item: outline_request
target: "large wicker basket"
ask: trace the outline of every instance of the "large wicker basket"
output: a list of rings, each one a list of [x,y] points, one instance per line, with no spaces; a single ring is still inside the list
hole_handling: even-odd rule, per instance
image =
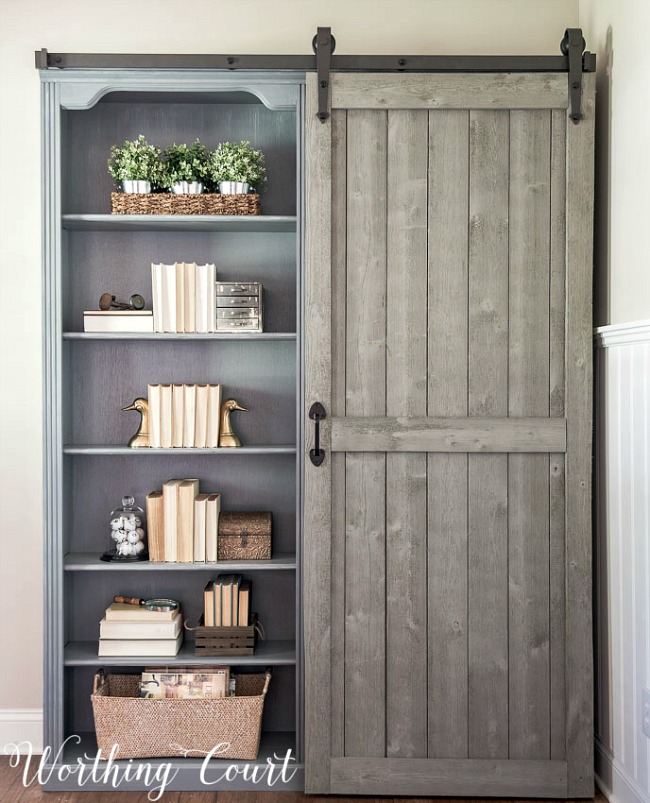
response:
[[[214,758],[253,760],[258,755],[264,701],[271,678],[270,672],[236,675],[236,696],[217,699],[145,699],[139,697],[140,675],[110,674],[105,676],[102,670],[95,675],[92,702],[98,747],[106,757],[117,744],[116,759],[181,756],[205,756],[218,746]]]
[[[113,192],[111,196],[111,214],[132,215],[259,215],[261,211],[259,194],[235,194],[231,195],[214,193],[200,194],[188,194],[156,193],[144,194]]]

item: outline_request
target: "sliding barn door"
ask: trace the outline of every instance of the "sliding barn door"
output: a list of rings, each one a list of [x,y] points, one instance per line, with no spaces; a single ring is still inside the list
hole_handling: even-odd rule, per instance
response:
[[[330,118],[319,121],[316,76],[309,75],[307,117],[306,417],[314,401],[326,408],[319,439],[326,456],[320,467],[305,459],[305,524],[306,775],[308,792],[350,794],[569,797],[592,796],[591,494],[591,269],[593,129],[593,75],[583,75],[583,120],[575,126],[568,116],[567,74],[333,74]],[[306,451],[314,447],[315,424],[307,419]]]

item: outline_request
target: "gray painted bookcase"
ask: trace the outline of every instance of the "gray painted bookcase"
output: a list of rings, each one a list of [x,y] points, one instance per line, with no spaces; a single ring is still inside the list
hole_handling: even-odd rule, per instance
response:
[[[114,594],[179,598],[188,619],[197,621],[205,583],[221,571],[239,571],[253,580],[253,603],[267,633],[253,657],[215,661],[274,668],[266,704],[258,765],[291,749],[300,769],[286,788],[302,787],[301,544],[301,444],[302,328],[302,118],[304,74],[264,72],[234,75],[218,71],[58,70],[41,70],[43,115],[44,297],[46,556],[45,744],[57,750],[69,736],[81,736],[81,744],[68,741],[56,762],[64,764],[96,751],[90,695],[94,672],[101,666],[119,671],[155,664],[197,663],[189,643],[175,659],[97,658],[98,621]],[[260,217],[122,217],[109,215],[111,182],[105,166],[111,145],[142,134],[158,145],[192,141],[198,136],[209,148],[221,141],[248,139],[266,154],[268,181]],[[224,510],[272,510],[274,519],[273,559],[254,563],[117,565],[102,562],[109,513],[128,492],[143,506],[145,495],[172,477],[199,477],[202,490],[220,491]],[[84,334],[82,310],[95,308],[101,293],[108,290],[121,299],[139,291],[151,305],[150,262],[215,261],[219,280],[262,281],[265,295],[265,333],[242,335]],[[137,415],[119,412],[152,383],[221,382],[226,397],[232,395],[251,410],[235,422],[245,447],[231,450],[130,450],[126,445],[137,425]],[[201,758],[172,758],[177,773],[171,789],[199,789]],[[75,776],[61,781],[52,775],[48,789],[78,789]],[[258,788],[241,778],[227,784],[228,789]],[[145,788],[140,780],[122,783],[119,790]]]

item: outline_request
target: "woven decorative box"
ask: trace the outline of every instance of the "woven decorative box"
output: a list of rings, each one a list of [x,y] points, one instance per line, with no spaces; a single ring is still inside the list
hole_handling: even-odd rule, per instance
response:
[[[195,194],[152,193],[146,194],[115,192],[111,194],[111,214],[134,215],[259,215],[261,211],[259,194],[246,194],[232,195],[213,193]]]
[[[221,512],[219,516],[218,531],[218,560],[269,560],[271,556],[272,512]]]
[[[98,748],[107,756],[116,745],[116,759],[180,756],[189,753],[207,755],[218,744],[228,745],[219,752],[219,758],[253,760],[258,755],[263,708],[271,677],[271,672],[235,675],[235,696],[215,699],[148,699],[140,697],[140,675],[120,674],[105,676],[101,670],[95,676],[93,692],[91,696]]]

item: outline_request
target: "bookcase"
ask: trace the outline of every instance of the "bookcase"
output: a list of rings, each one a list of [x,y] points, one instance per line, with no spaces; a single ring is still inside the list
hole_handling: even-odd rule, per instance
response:
[[[97,658],[99,618],[115,594],[179,599],[187,620],[198,621],[205,583],[219,572],[236,571],[253,580],[253,607],[267,631],[252,657],[202,659],[242,667],[272,667],[273,677],[265,707],[259,765],[291,748],[298,771],[284,788],[302,788],[301,450],[302,344],[302,119],[304,74],[202,71],[84,70],[42,70],[43,144],[45,447],[45,741],[63,765],[96,752],[90,696],[95,670],[138,671],[145,665],[199,663],[188,641],[175,659]],[[269,180],[260,217],[200,216],[110,216],[111,181],[105,166],[111,145],[142,133],[155,144],[191,142],[197,137],[210,149],[220,142],[247,139],[265,152]],[[273,514],[273,556],[267,561],[208,564],[106,563],[99,559],[106,546],[108,514],[128,492],[143,507],[145,495],[172,477],[199,477],[202,490],[220,491],[222,510],[270,510]],[[265,288],[264,333],[169,334],[83,333],[83,310],[96,308],[100,294],[107,290],[121,299],[140,292],[151,306],[150,263],[178,261],[215,262],[219,281],[260,281]],[[251,411],[238,416],[235,426],[244,446],[233,449],[131,449],[126,445],[137,426],[137,415],[119,410],[147,391],[147,383],[221,383],[225,399],[232,395]],[[177,771],[171,789],[199,789],[201,757],[169,759]],[[52,774],[47,789],[78,789],[74,776],[64,781]],[[259,788],[242,778],[226,783],[230,789]],[[144,788],[137,779],[120,785],[120,790]]]

